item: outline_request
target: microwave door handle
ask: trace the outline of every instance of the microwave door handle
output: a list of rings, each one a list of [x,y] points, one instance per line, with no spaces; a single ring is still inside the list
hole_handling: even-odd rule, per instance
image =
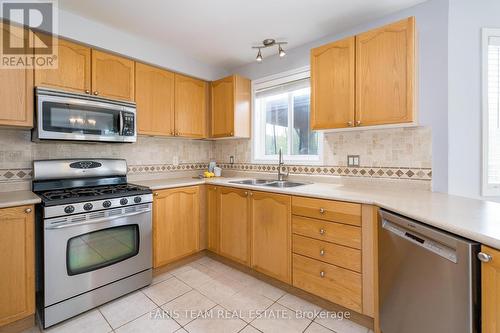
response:
[[[124,122],[123,111],[120,111],[119,114],[119,135],[122,136],[123,134]]]

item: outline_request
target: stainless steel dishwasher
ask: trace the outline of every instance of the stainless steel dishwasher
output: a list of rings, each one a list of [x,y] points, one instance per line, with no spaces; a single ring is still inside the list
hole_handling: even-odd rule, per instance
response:
[[[383,333],[480,333],[480,267],[477,257],[480,245],[449,233],[434,228],[385,210],[380,210],[381,217],[379,228],[379,280],[380,328]]]

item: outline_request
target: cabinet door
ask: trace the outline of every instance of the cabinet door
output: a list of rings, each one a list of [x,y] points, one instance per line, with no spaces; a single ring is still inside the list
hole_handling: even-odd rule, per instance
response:
[[[49,87],[64,90],[73,91],[79,93],[90,93],[91,89],[91,51],[88,47],[61,39],[59,39],[54,43],[58,48],[58,67],[55,69],[35,69],[35,86]]]
[[[0,251],[3,255],[0,258],[0,265],[1,269],[0,280],[0,326],[19,320],[34,314],[35,304],[34,259],[34,219],[33,206],[21,206],[12,208],[0,209]]]
[[[208,87],[205,81],[200,80],[177,74],[175,76],[175,126],[176,136],[196,138],[202,138],[206,137],[207,95],[207,91]]]
[[[349,127],[354,125],[355,101],[355,37],[350,37],[311,50],[311,129],[325,129]]]
[[[6,126],[33,127],[33,69],[0,69],[0,125]],[[24,29],[13,26],[11,26],[11,39],[12,43],[21,44],[24,42]],[[0,33],[3,35],[5,29],[7,29],[6,25],[0,23]],[[0,52],[2,52],[2,46],[0,42]]]
[[[252,268],[287,283],[291,283],[291,197],[287,195],[283,195],[259,192],[251,192],[251,228]]]
[[[235,97],[234,99],[235,88],[234,75],[220,80],[212,82],[211,87],[212,91],[211,124],[211,137],[226,137],[234,135],[234,119]]]
[[[165,70],[139,63],[136,63],[136,94],[138,134],[170,136],[174,134],[174,73]]]
[[[208,249],[216,253],[219,253],[219,225],[218,210],[219,196],[219,192],[216,186],[207,185],[207,205],[208,237]]]
[[[249,234],[249,208],[248,191],[244,190],[228,188],[220,188],[219,209],[220,237],[220,254],[239,262],[247,265],[250,263]]]
[[[414,118],[414,94],[415,56],[414,17],[406,19],[356,36],[356,125],[364,126],[411,122]]]
[[[490,248],[486,246],[482,246],[481,251],[484,253],[489,254],[492,258],[490,262],[481,264],[482,282],[482,332],[495,333],[500,333],[500,251]]]
[[[153,240],[153,252],[154,268],[158,267],[199,251],[199,190],[198,186],[188,187],[171,189],[158,191],[154,193]]]
[[[96,50],[92,50],[92,93],[98,95],[109,98],[134,101],[135,99],[135,76],[135,62],[129,59]]]

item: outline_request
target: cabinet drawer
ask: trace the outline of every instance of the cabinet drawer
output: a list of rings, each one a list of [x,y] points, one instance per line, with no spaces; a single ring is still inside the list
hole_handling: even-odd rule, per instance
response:
[[[299,254],[322,261],[358,272],[361,272],[361,251],[356,249],[321,241],[298,235],[293,235],[293,252]]]
[[[293,286],[301,289],[358,312],[362,312],[362,283],[361,274],[342,268],[299,255],[293,254]]]
[[[333,221],[352,225],[361,226],[361,205],[353,203],[335,201],[300,197],[294,197],[292,199],[292,214],[325,220]]]
[[[361,249],[361,228],[353,226],[337,223],[320,220],[297,216],[293,216],[292,220],[293,228],[293,233],[296,234],[313,238],[359,249]]]

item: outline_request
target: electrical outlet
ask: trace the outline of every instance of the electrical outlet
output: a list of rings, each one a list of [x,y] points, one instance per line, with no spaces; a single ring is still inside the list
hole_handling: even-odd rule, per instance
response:
[[[229,159],[229,161],[231,165],[234,164],[234,156],[230,156]]]
[[[360,156],[358,155],[348,155],[347,158],[347,165],[350,167],[359,167],[360,165]]]
[[[179,164],[179,157],[177,156],[173,156],[172,163],[174,166],[178,166]]]

